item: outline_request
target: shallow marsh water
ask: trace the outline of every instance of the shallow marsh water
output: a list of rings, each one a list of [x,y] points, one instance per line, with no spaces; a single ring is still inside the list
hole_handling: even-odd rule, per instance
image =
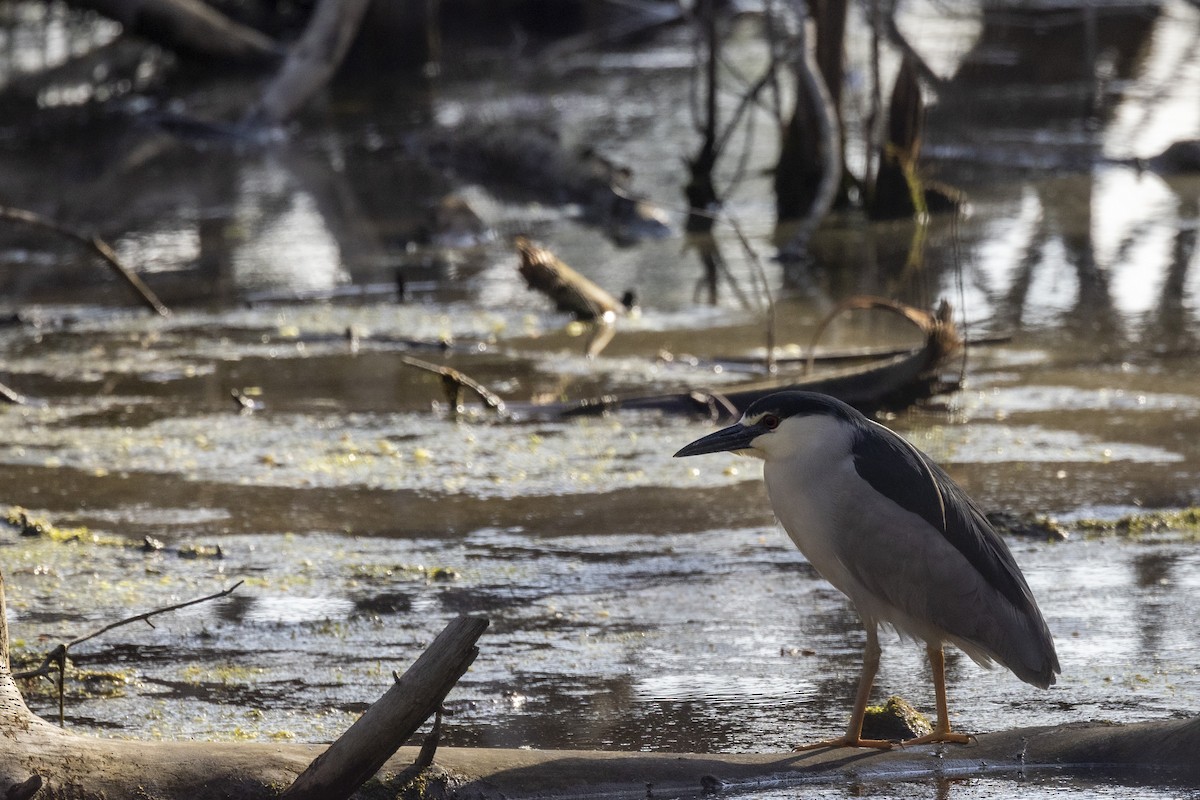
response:
[[[763,343],[754,267],[728,231],[717,230],[732,275],[711,306],[695,255],[678,237],[622,248],[573,215],[473,185],[466,192],[499,230],[528,229],[608,289],[637,288],[643,305],[599,360],[583,359],[581,337],[518,281],[515,257],[501,239],[469,252],[427,253],[394,233],[354,246],[312,175],[337,141],[374,231],[406,227],[416,208],[389,217],[369,200],[401,172],[390,149],[412,121],[346,115],[322,142],[303,140],[266,153],[217,152],[169,161],[141,199],[120,210],[119,252],[145,265],[177,312],[164,321],[135,310],[92,264],[22,245],[3,250],[4,303],[23,320],[0,329],[1,377],[36,401],[0,410],[0,500],[137,544],[147,534],[167,544],[156,553],[87,539],[66,543],[0,533],[15,653],[21,658],[122,616],[246,582],[233,596],[106,635],[77,649],[67,723],[113,735],[318,741],[336,737],[455,614],[480,613],[493,620],[476,663],[449,699],[448,744],[709,751],[768,751],[839,732],[854,688],[863,633],[842,598],[818,578],[771,520],[756,463],[725,455],[677,462],[669,454],[713,426],[704,421],[636,414],[568,421],[506,423],[474,410],[462,422],[447,420],[437,380],[400,363],[403,338],[433,343],[414,354],[458,367],[514,399],[554,398],[723,384],[736,378],[682,357],[753,354]],[[835,220],[814,244],[818,264],[800,271],[765,265],[779,303],[780,341],[802,347],[828,307],[853,292],[891,293],[922,304],[947,295],[975,331],[1012,332],[1011,342],[971,348],[964,390],[886,420],[947,466],[986,509],[1108,520],[1138,510],[1200,505],[1200,265],[1196,250],[1200,176],[1166,176],[1118,162],[1200,133],[1200,64],[1183,43],[1200,22],[1194,6],[1169,2],[1148,18],[1140,61],[1110,55],[1111,82],[948,85],[930,115],[929,148],[941,177],[968,190],[972,212],[955,226],[934,221],[920,272],[903,270],[911,227]],[[1092,719],[1123,721],[1193,714],[1200,698],[1200,625],[1193,611],[1200,570],[1194,529],[1131,538],[1074,536],[1064,542],[1011,541],[1057,639],[1064,676],[1048,693],[951,655],[950,695],[956,725],[974,731]],[[473,109],[548,108],[575,139],[596,136],[636,170],[638,186],[671,208],[680,153],[692,146],[686,114],[664,114],[687,89],[688,40],[670,33],[643,58],[594,57],[565,75],[440,84],[427,114],[444,124]],[[935,66],[989,47],[987,19],[964,10],[960,18],[916,5],[901,22],[928,46]],[[921,648],[887,637],[876,696],[899,693],[927,710],[932,704]],[[1010,797],[1007,778],[806,790],[803,795]],[[1008,115],[1000,128],[954,110],[1021,106],[1014,97],[1085,96],[1100,90],[1096,114]],[[771,252],[766,180],[752,168],[730,204],[765,257]],[[1020,788],[1028,796],[1173,796],[1173,789],[1036,777]],[[894,320],[854,314],[830,328],[833,346],[912,340]],[[206,272],[198,218],[230,226],[222,270]],[[202,169],[238,199],[189,193]],[[384,287],[398,267],[414,276],[405,305]],[[344,288],[346,298],[289,303],[289,292]],[[232,390],[261,392],[262,411],[239,413]],[[220,545],[223,558],[180,556],[190,544]],[[396,189],[411,206],[433,199],[408,182]],[[766,136],[751,149],[751,167],[773,158]],[[53,717],[54,700],[37,692],[34,710]],[[362,333],[356,350],[342,337],[347,328]]]

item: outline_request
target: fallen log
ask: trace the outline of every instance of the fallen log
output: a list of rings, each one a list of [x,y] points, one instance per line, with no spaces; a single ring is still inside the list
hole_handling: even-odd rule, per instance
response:
[[[839,749],[763,754],[702,754],[588,751],[564,751],[452,748],[439,751],[437,770],[426,777],[427,784],[439,782],[446,796],[480,800],[526,798],[606,797],[639,800],[648,796],[699,797],[716,793],[774,789],[818,783],[841,785],[971,776],[1024,777],[1040,770],[1114,776],[1133,775],[1141,781],[1158,781],[1175,787],[1200,785],[1200,773],[1194,754],[1200,751],[1200,718],[1127,724],[1083,723],[1021,729],[982,735],[968,745],[937,745],[889,750]],[[411,758],[408,747],[397,758]]]
[[[615,297],[567,265],[550,251],[534,244],[523,236],[517,236],[514,243],[521,259],[518,268],[529,289],[542,292],[555,302],[557,310],[571,313],[579,320],[595,320],[624,314],[625,308]]]
[[[905,349],[889,349],[890,356],[855,365],[814,374],[812,366],[823,358],[813,353],[801,360],[787,360],[794,368],[722,388],[691,387],[655,395],[607,394],[571,401],[545,403],[505,401],[477,381],[457,370],[404,356],[405,363],[442,375],[452,413],[458,413],[464,387],[474,392],[504,419],[519,422],[605,414],[616,411],[647,410],[670,414],[707,415],[715,422],[736,420],[750,403],[766,394],[789,389],[801,389],[833,395],[866,413],[905,408],[915,403],[959,387],[962,376],[945,375],[951,357],[961,352],[964,344],[951,319],[948,305],[934,314],[876,298],[854,298],[845,308],[868,308],[885,307],[915,322],[926,337],[923,344]],[[831,361],[854,361],[870,357],[870,351],[834,353]],[[733,359],[724,359],[725,365],[734,364]]]
[[[740,383],[720,390],[695,388],[661,395],[624,397],[611,395],[548,407],[520,407],[510,403],[509,408],[516,415],[546,416],[548,412],[560,416],[579,416],[605,413],[617,410],[654,410],[666,413],[708,414],[715,422],[734,421],[755,400],[773,392],[790,389],[804,389],[834,396],[866,413],[899,409],[957,387],[959,379],[946,380],[942,374],[951,356],[961,351],[963,342],[951,320],[948,306],[944,306],[935,314],[873,298],[854,298],[846,303],[847,308],[887,307],[916,323],[926,337],[923,344],[898,355],[861,365],[820,373],[810,372],[814,358],[808,358],[809,370],[778,373],[759,380]]]
[[[406,788],[418,796],[456,797],[476,800],[597,796],[641,799],[649,794],[687,796],[815,783],[842,784],[973,775],[1022,776],[1040,769],[1123,775],[1134,769],[1139,780],[1170,782],[1172,786],[1200,786],[1200,771],[1194,755],[1200,751],[1200,719],[1170,719],[1131,724],[1080,723],[983,734],[967,745],[928,745],[888,751],[829,749],[799,753],[711,754],[456,748],[438,749],[435,761],[414,780],[413,763],[427,764],[431,748],[404,747],[384,762],[362,789],[349,783],[369,777],[384,750],[407,737],[424,716],[409,711],[417,706],[434,709],[476,654],[474,644],[487,622],[462,617],[451,624],[405,676],[330,750],[314,744],[143,741],[104,739],[76,735],[45,722],[27,709],[9,670],[2,579],[0,575],[0,736],[0,795],[11,798],[43,796],[65,798],[136,797],[159,800],[255,800],[278,797],[286,785],[288,797],[394,798]],[[347,781],[324,793],[331,784],[313,782],[319,776]],[[360,752],[367,757],[343,759],[339,751]]]
[[[438,756],[439,779],[450,797],[474,798],[569,797],[644,798],[648,796],[697,797],[714,793],[774,789],[817,783],[855,785],[873,781],[883,782],[983,775],[1021,777],[1043,769],[1060,773],[1074,771],[1121,776],[1134,769],[1139,780],[1159,781],[1175,786],[1200,786],[1200,773],[1193,754],[1200,751],[1200,719],[1154,721],[1125,725],[1086,723],[1021,729],[982,735],[968,745],[937,745],[879,751],[834,749],[789,753],[713,755],[635,752],[444,749]],[[402,751],[401,760],[411,756]]]
[[[698,389],[652,396],[625,397],[610,395],[587,399],[575,403],[525,407],[510,403],[508,407],[519,418],[525,415],[587,416],[621,410],[648,410],[678,414],[706,414],[716,422],[735,421],[754,400],[777,391],[799,389],[818,392],[836,397],[866,413],[904,408],[918,401],[955,388],[954,384],[943,381],[935,367],[941,360],[932,360],[926,347],[909,353],[858,367],[846,368],[816,375],[792,373],[735,385],[726,390]]]

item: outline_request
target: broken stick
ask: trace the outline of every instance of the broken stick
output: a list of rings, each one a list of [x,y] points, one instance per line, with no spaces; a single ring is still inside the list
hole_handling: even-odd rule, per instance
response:
[[[475,644],[489,624],[487,618],[463,616],[452,621],[404,675],[337,740],[326,751],[319,755],[281,796],[281,800],[343,800],[350,797],[365,782],[372,777],[421,724],[439,709],[445,697],[473,662],[479,651]]]
[[[570,267],[550,251],[535,244],[525,237],[519,235],[514,241],[520,257],[519,271],[525,280],[529,289],[540,291],[554,301],[558,310],[572,313],[578,320],[585,321],[606,318],[614,318],[625,313],[626,309],[616,298]]]

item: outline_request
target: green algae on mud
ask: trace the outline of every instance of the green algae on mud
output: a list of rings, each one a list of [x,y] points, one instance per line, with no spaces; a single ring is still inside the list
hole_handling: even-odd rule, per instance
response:
[[[1183,543],[1200,541],[1200,507],[1187,507],[1176,509],[1164,509],[1130,512],[1118,516],[1100,517],[1077,516],[1065,520],[1041,513],[995,513],[987,515],[989,520],[1003,534],[1052,542],[1065,540],[1072,537],[1092,539],[1120,538],[1133,541],[1146,540]]]
[[[1090,538],[1120,537],[1134,540],[1149,539],[1172,542],[1200,542],[1200,507],[1189,507],[1178,509],[1166,509],[1125,514],[1114,519],[1098,518],[1081,518],[1070,523],[1069,527]]]
[[[64,674],[64,699],[68,708],[73,703],[85,700],[126,697],[131,689],[136,691],[138,682],[137,672],[134,668],[98,670],[82,668],[68,657]],[[54,678],[49,675],[30,678],[18,679],[18,685],[25,700],[28,704],[49,706],[57,702],[58,694]],[[37,653],[21,647],[12,651],[12,669],[14,673],[37,669],[45,653]]]
[[[903,697],[892,694],[883,705],[867,705],[861,735],[867,739],[882,739],[896,741],[901,741],[931,734],[935,728],[927,717]]]
[[[131,542],[115,537],[106,536],[94,533],[84,526],[68,527],[60,527],[53,524],[46,518],[33,516],[28,510],[19,506],[10,506],[4,511],[3,522],[15,530],[23,537],[44,537],[57,542],[73,542],[86,541],[91,544],[118,546],[128,546]]]

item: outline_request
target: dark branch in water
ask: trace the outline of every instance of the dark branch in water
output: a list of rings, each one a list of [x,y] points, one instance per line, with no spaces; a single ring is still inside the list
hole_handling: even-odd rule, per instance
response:
[[[64,686],[67,657],[70,648],[95,638],[113,629],[139,621],[144,621],[153,628],[150,618],[166,613],[227,596],[241,586],[244,581],[240,580],[229,587],[217,593],[145,612],[112,623],[90,633],[58,645],[49,652],[37,668],[23,672],[13,673],[12,677],[29,679],[38,677],[49,676],[52,670],[56,670],[60,726],[64,724]]]
[[[934,313],[886,298],[864,295],[858,295],[847,298],[835,306],[819,324],[810,342],[806,371],[811,373],[814,367],[816,346],[827,327],[836,317],[848,310],[885,310],[898,314],[919,328],[929,343],[936,346],[942,361],[965,344],[954,325],[950,305],[943,301]]]
[[[504,400],[481,383],[451,367],[433,364],[410,356],[401,356],[401,360],[408,365],[440,376],[449,402],[451,406],[453,415],[457,415],[461,406],[462,389],[467,388],[476,394],[487,406],[491,408],[502,418],[506,418],[508,414]]]
[[[168,316],[171,312],[144,282],[131,270],[122,263],[109,245],[98,237],[88,235],[45,217],[27,210],[4,206],[0,206],[0,218],[31,225],[48,230],[81,243],[88,247],[99,256],[135,291],[146,306],[161,316]]]

